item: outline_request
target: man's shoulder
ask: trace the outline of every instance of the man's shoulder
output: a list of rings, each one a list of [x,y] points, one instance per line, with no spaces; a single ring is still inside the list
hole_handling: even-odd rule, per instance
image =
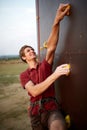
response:
[[[46,65],[47,66],[52,67],[52,64],[49,64],[47,60],[45,59],[43,59],[42,64]]]

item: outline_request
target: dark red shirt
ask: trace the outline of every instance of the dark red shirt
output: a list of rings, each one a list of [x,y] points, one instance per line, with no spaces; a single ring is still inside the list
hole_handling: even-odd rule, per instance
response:
[[[52,65],[50,65],[45,59],[41,62],[43,63],[38,64],[37,68],[35,69],[36,68],[29,69],[29,68],[25,71],[20,74],[20,80],[23,87],[25,88],[25,84],[30,80],[35,84],[37,84],[45,80],[48,76],[52,74]],[[55,97],[55,93],[54,84],[52,84],[47,90],[40,95],[35,97],[32,96],[28,93],[30,96],[30,101],[33,102],[37,101],[44,98],[51,97]],[[56,103],[53,101],[51,101],[49,102],[45,104],[44,103],[44,107],[46,110],[50,110],[48,109],[53,110],[57,108],[57,107]],[[38,111],[38,106],[37,108],[33,108],[33,112],[35,115]]]

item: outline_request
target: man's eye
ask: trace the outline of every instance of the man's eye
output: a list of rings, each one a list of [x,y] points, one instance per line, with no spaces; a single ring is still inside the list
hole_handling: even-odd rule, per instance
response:
[[[27,52],[30,52],[30,50],[27,50]]]
[[[34,51],[34,49],[32,48],[30,49],[28,49],[27,52],[30,52],[31,50]]]
[[[33,50],[34,52],[34,49],[30,49]]]

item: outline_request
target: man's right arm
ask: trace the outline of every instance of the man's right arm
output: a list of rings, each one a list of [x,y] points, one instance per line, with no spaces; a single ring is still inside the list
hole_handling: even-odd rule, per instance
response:
[[[53,74],[52,74],[42,82],[38,84],[34,85],[35,84],[31,81],[27,82],[25,86],[26,90],[34,97],[35,97],[41,94],[50,87],[51,84],[55,82],[56,79],[63,75],[67,75],[69,72],[70,71],[69,68],[65,67],[68,65],[66,64],[62,64],[64,65],[61,65],[58,67],[56,69]]]

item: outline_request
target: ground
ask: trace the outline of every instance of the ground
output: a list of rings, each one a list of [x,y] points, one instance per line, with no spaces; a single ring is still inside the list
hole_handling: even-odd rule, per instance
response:
[[[13,84],[5,87],[4,85],[2,88],[0,86],[0,94],[1,92],[0,97],[0,130],[31,130],[30,125],[30,123],[27,111],[29,99],[26,92],[23,90],[22,89],[19,83],[16,84],[16,83]]]
[[[27,91],[22,88],[20,83],[19,80],[19,72],[24,69],[24,65],[26,69],[26,67],[25,65],[20,63],[20,64],[16,62],[16,63],[9,61],[11,62],[4,62],[6,63],[0,62],[0,130],[31,130],[30,121],[28,115],[27,109],[29,104],[29,97],[27,93]]]

